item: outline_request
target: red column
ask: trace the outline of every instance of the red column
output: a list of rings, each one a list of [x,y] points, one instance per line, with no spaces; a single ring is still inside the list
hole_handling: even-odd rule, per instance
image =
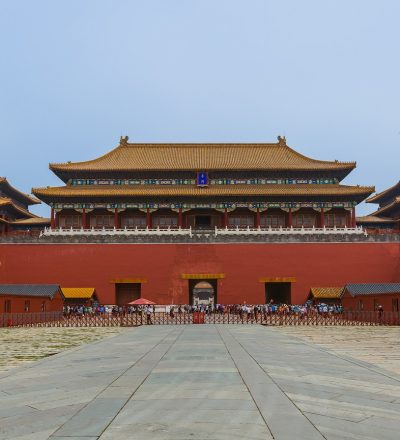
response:
[[[51,208],[51,221],[50,225],[51,229],[54,229],[55,227],[55,215],[54,208]]]
[[[225,208],[224,213],[223,223],[223,227],[226,228],[228,225],[228,213],[227,208]]]
[[[118,210],[119,209],[115,208],[114,215],[114,226],[117,230],[118,229],[120,228],[119,221],[119,217]]]
[[[352,228],[356,228],[356,211],[354,206],[352,209],[352,222],[351,226]]]
[[[347,211],[346,214],[346,225],[347,227],[351,227],[352,223],[352,212]]]
[[[183,228],[183,217],[182,208],[179,208],[178,215],[178,226],[179,228]]]
[[[55,212],[55,227],[58,228],[59,226],[59,213],[57,212]]]
[[[325,227],[325,221],[324,208],[321,208],[320,217],[320,227],[323,228]]]
[[[259,208],[257,208],[255,220],[255,227],[258,228],[260,227],[260,212]]]
[[[288,225],[287,225],[289,228],[293,226],[293,221],[292,208],[289,208],[288,217]]]
[[[146,227],[150,229],[152,226],[151,218],[151,214],[149,208],[147,208],[146,217]]]
[[[82,228],[86,229],[87,227],[87,220],[86,211],[83,207],[82,214],[82,221],[81,219]]]

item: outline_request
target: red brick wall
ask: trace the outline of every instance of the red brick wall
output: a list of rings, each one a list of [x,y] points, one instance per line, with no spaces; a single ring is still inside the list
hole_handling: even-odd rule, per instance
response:
[[[116,278],[146,277],[148,282],[142,285],[142,296],[158,303],[188,303],[188,281],[181,279],[181,273],[224,273],[226,277],[218,281],[218,301],[222,303],[233,303],[246,301],[250,303],[263,303],[265,296],[264,285],[257,280],[261,277],[295,277],[298,281],[292,284],[292,303],[305,302],[311,286],[341,286],[347,283],[376,282],[400,282],[400,243],[288,243],[252,244],[39,244],[0,244],[0,283],[54,283],[66,287],[95,287],[101,303],[111,304],[115,302],[115,288],[111,281]]]

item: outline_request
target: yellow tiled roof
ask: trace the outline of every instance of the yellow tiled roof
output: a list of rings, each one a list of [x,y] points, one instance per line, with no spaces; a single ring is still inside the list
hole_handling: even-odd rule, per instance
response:
[[[374,216],[376,215],[368,215],[366,216],[361,216],[356,218],[356,222],[359,223],[393,223],[397,221],[399,221],[393,218]]]
[[[80,298],[85,299],[91,299],[95,291],[95,288],[89,287],[87,288],[83,287],[73,288],[69,288],[61,287],[61,290],[63,294],[66,299]]]
[[[173,185],[169,186],[149,185],[119,185],[111,186],[87,185],[39,188],[33,188],[32,191],[38,198],[47,197],[98,197],[105,196],[109,197],[150,196],[232,196],[238,195],[243,196],[250,195],[271,196],[320,195],[345,196],[356,195],[366,197],[374,191],[374,187],[348,186],[336,184],[307,184],[299,185],[291,184],[287,185],[281,184],[267,184],[263,185],[214,185],[207,187],[200,187],[188,185]]]
[[[123,142],[117,147],[108,153],[96,159],[82,162],[54,163],[49,165],[53,171],[82,171],[103,170],[107,171],[138,170],[264,170],[270,169],[291,170],[325,170],[352,169],[356,166],[355,162],[322,161],[312,159],[301,154],[287,146],[285,141],[276,143],[223,143],[219,144],[213,143],[186,143],[182,144],[174,143],[167,144],[143,143],[131,143]]]
[[[7,197],[0,197],[0,206],[10,206],[18,212],[23,215],[27,217],[31,218],[38,217],[27,210],[17,204],[11,199]]]
[[[22,224],[22,225],[39,224],[50,224],[50,218],[36,217],[32,217],[34,218],[20,219],[16,220],[10,223],[17,225]]]
[[[8,192],[14,193],[14,196],[16,193],[18,197],[19,195],[24,200],[27,205],[38,204],[41,202],[28,194],[23,193],[12,186],[5,177],[0,177],[0,184],[5,190],[6,194],[9,195]]]
[[[340,299],[344,288],[342,287],[312,287],[311,289],[311,293],[314,298],[323,299]]]
[[[376,211],[371,214],[372,215],[376,216],[380,216],[381,214],[396,208],[397,210],[400,204],[400,196],[398,197],[397,197],[389,204],[382,207]]]
[[[383,191],[372,196],[365,201],[368,203],[379,203],[385,196],[389,196],[392,192],[395,196],[400,194],[400,181],[396,183],[396,184],[389,188]]]

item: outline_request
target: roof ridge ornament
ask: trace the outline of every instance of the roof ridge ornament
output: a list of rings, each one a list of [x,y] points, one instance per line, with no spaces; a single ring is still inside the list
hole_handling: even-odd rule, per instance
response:
[[[129,136],[120,136],[120,146],[127,146],[128,144]]]
[[[277,138],[279,146],[287,146],[286,142],[286,138],[287,137],[283,136],[278,135]]]

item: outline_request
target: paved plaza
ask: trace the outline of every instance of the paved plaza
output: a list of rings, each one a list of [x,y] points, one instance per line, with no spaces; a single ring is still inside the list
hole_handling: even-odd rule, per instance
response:
[[[351,356],[329,350],[314,342],[308,337],[304,340],[283,330],[258,326],[224,325],[190,326],[151,326],[128,329],[116,336],[78,347],[0,374],[0,439],[27,440],[127,440],[131,439],[182,440],[274,439],[295,440],[399,439],[400,423],[400,377],[396,372]]]
[[[21,328],[0,328],[0,372],[9,370],[16,367],[45,357],[50,356],[77,346],[115,335],[121,333],[124,329],[120,327],[101,327],[93,328],[71,327],[64,328],[52,327],[23,327]]]

